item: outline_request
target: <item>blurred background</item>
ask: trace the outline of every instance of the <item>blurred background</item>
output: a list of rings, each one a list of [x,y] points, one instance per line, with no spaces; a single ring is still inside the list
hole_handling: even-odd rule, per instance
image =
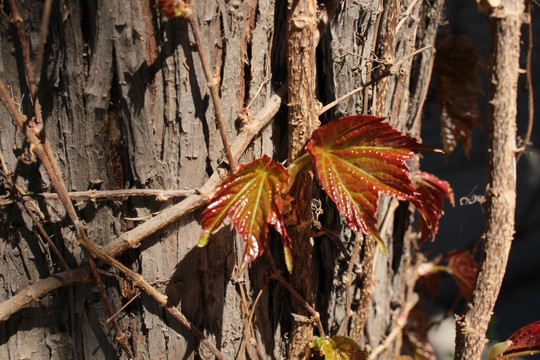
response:
[[[533,127],[531,143],[517,165],[517,191],[516,232],[502,289],[496,305],[488,336],[491,341],[503,341],[519,328],[540,319],[540,125],[537,120]],[[439,232],[436,242],[424,244],[423,250],[431,252],[431,258],[457,248],[470,250],[482,235],[485,223],[484,204],[475,200],[484,195],[487,175],[486,142],[487,117],[486,112],[488,81],[486,74],[481,73],[484,94],[478,94],[478,100],[483,120],[483,129],[475,127],[469,159],[466,156],[461,142],[446,160],[438,154],[424,153],[421,163],[422,170],[432,173],[449,182],[454,191],[456,205],[454,208],[446,201],[444,215],[441,219]],[[464,34],[470,36],[477,44],[479,53],[487,60],[489,47],[489,27],[487,17],[478,11],[475,0],[452,0],[446,2],[445,16],[443,30],[449,30],[454,34]],[[422,143],[442,149],[440,119],[436,93],[436,85],[433,81],[426,103],[422,128]],[[540,114],[540,12],[533,7],[532,15],[533,33],[532,75],[536,114]],[[432,306],[442,312],[452,306],[458,293],[457,287],[450,276],[443,276],[443,281]],[[525,75],[521,75],[519,85],[518,112],[518,136],[524,138],[528,123],[527,96],[524,86]],[[445,359],[444,355],[452,355],[454,331],[452,316],[448,322],[439,327],[443,339],[450,344],[449,348],[439,345],[439,359]],[[526,48],[522,45],[521,68],[525,68],[524,56]],[[465,303],[462,299],[455,310],[461,314]],[[522,29],[523,35],[528,31],[525,25]],[[526,359],[540,359],[538,355]]]

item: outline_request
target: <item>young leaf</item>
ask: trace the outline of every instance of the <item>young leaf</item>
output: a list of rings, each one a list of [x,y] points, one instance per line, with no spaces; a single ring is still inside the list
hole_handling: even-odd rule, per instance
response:
[[[306,148],[314,163],[322,187],[336,204],[339,210],[345,217],[351,230],[371,234],[378,242],[384,254],[385,249],[377,227],[376,210],[379,191],[401,200],[416,200],[416,191],[411,185],[408,168],[405,162],[422,150],[434,150],[419,143],[414,139],[399,132],[388,124],[383,122],[384,118],[363,115],[340,118],[316,130]]]
[[[435,71],[437,75],[438,87],[438,98],[441,115],[441,129],[444,151],[448,155],[453,151],[458,141],[462,141],[466,154],[469,154],[471,146],[471,138],[474,125],[482,126],[482,120],[476,100],[476,92],[482,90],[478,70],[485,68],[485,61],[477,52],[476,46],[472,39],[464,35],[455,36],[450,31],[437,34],[436,42]]]
[[[340,335],[330,337],[327,336],[323,337],[319,337],[310,342],[310,347],[320,349],[318,350],[324,354],[326,360],[369,360],[367,354],[363,351],[360,348],[351,338]]]
[[[183,1],[175,0],[158,0],[156,4],[156,8],[162,12],[167,18],[170,18],[182,16],[184,9],[185,4]]]
[[[240,272],[252,261],[263,253],[266,247],[267,225],[272,225],[281,234],[284,248],[287,267],[292,272],[292,263],[290,249],[291,243],[283,223],[282,212],[282,198],[288,187],[289,175],[286,169],[280,164],[274,162],[266,155],[246,165],[240,165],[235,173],[229,175],[213,198],[203,213],[202,225],[204,230],[197,246],[201,247],[206,245],[212,232],[216,230],[222,223],[228,214],[239,234],[243,237],[245,244],[245,250]]]
[[[540,320],[523,327],[510,336],[507,341],[494,345],[490,350],[488,356],[488,360],[503,360],[512,358],[540,353]]]
[[[438,225],[440,217],[443,211],[444,197],[446,197],[454,207],[454,196],[453,191],[448,182],[442,180],[431,174],[423,172],[417,172],[412,175],[413,185],[418,193],[417,198],[420,200],[418,210],[421,215],[418,220],[419,226],[421,230],[421,234],[420,244],[423,244],[431,233],[433,241],[438,231]]]
[[[445,259],[448,271],[454,278],[458,286],[460,294],[466,299],[468,299],[472,291],[476,276],[477,266],[476,262],[470,252],[463,250],[456,250],[449,252]]]

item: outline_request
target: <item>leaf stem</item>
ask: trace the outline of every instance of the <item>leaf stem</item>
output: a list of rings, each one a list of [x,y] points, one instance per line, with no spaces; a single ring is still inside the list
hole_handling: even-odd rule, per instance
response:
[[[308,153],[304,153],[304,154],[297,158],[291,163],[287,169],[288,170],[290,175],[289,187],[289,191],[290,189],[294,183],[298,174],[302,169],[306,165],[310,162],[310,157]]]

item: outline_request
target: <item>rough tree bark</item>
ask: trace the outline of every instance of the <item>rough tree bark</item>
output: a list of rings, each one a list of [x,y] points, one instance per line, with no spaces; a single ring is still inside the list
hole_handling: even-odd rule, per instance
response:
[[[142,188],[198,190],[219,167],[225,158],[204,75],[187,22],[181,19],[166,20],[156,12],[153,1],[96,1],[54,0],[38,90],[47,134],[69,190]],[[215,233],[206,249],[194,247],[201,233],[199,209],[158,230],[151,228],[139,247],[112,251],[125,264],[145,277],[191,320],[227,358],[244,358],[243,347],[252,359],[279,359],[286,356],[293,306],[286,289],[267,278],[265,261],[257,260],[240,280],[236,271],[244,247],[227,227]],[[127,358],[116,341],[97,288],[80,269],[51,278],[62,271],[57,258],[49,249],[38,244],[30,218],[14,202],[1,207],[0,238],[0,313],[5,314],[0,323],[0,358],[43,359],[96,359]],[[208,0],[195,3],[203,44],[214,72],[221,78],[219,94],[230,141],[235,139],[242,125],[237,116],[248,103],[247,118],[258,112],[287,80],[286,4],[269,0],[231,1]],[[365,69],[391,65],[416,50],[433,44],[443,0],[362,1],[343,1],[320,39],[316,52],[316,98],[325,104],[360,86],[378,73],[368,74]],[[374,286],[365,329],[356,329],[361,344],[371,350],[380,345],[403,311],[411,254],[408,231],[410,214],[406,205],[388,213],[389,199],[383,198],[379,209],[388,255],[375,255],[373,280],[361,281],[361,272],[351,279],[353,318],[343,329],[351,335],[362,293],[371,281]],[[386,79],[384,100],[373,98],[371,90],[357,93],[321,117],[323,123],[343,115],[363,113],[376,105],[399,130],[418,136],[421,108],[427,88],[433,50],[428,49],[404,61],[398,72]],[[208,350],[200,345],[192,333],[167,315],[153,299],[142,293],[117,316],[137,359],[208,358]],[[304,296],[311,296],[328,334],[336,334],[346,313],[345,290],[342,280],[350,261],[326,235],[311,239],[311,289]],[[150,196],[79,202],[75,205],[92,241],[104,247],[157,212],[182,200]],[[24,139],[0,105],[0,147],[9,169],[28,193],[52,192],[48,177],[37,163],[26,164],[19,159]],[[23,114],[33,114],[20,61],[21,49],[6,6],[0,18],[0,77],[10,86]],[[73,270],[86,262],[59,201],[39,199],[43,225]],[[245,162],[266,153],[284,161],[287,157],[286,101],[281,110],[253,141],[239,162]],[[17,2],[24,24],[32,60],[36,58],[43,1],[26,0]],[[321,223],[339,236],[351,254],[355,237],[342,223],[333,206],[314,186],[314,196],[322,205]],[[103,280],[116,311],[139,292],[105,266]],[[23,306],[2,307],[17,294],[41,297]],[[396,340],[376,358],[389,359],[400,350]],[[56,291],[40,293],[45,280]],[[382,45],[391,32],[394,39],[392,47]],[[9,190],[5,182],[0,183],[2,196]],[[253,310],[252,331],[245,331]],[[199,197],[194,203],[198,208],[205,198]],[[278,266],[283,256],[275,249]],[[269,239],[270,249],[280,240]],[[361,270],[362,258],[353,259]]]

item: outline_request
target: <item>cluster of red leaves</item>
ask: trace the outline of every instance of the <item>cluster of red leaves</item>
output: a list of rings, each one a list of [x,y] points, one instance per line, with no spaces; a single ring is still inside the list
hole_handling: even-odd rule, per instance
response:
[[[422,215],[422,232],[436,234],[438,220],[442,210],[442,198],[446,197],[453,201],[452,191],[447,183],[427,174],[420,173],[413,187],[406,161],[411,159],[421,150],[434,150],[393,129],[383,118],[369,116],[351,116],[338,119],[316,130],[305,148],[313,163],[322,187],[335,203],[353,231],[373,235],[384,253],[385,247],[378,230],[376,217],[379,192],[403,200],[409,200],[415,204]],[[242,165],[226,179],[203,214],[203,232],[198,246],[204,246],[208,241],[210,234],[218,228],[227,216],[231,218],[238,232],[245,241],[246,247],[241,269],[264,252],[266,245],[267,225],[271,225],[282,235],[286,262],[291,272],[290,242],[283,221],[282,209],[288,189],[291,175],[283,166],[265,156],[246,165]],[[291,165],[294,169],[305,163],[306,157]]]
[[[472,39],[464,35],[454,35],[450,31],[438,33],[436,40],[435,72],[437,76],[438,90],[438,99],[441,116],[441,131],[444,152],[448,155],[453,151],[460,139],[463,144],[465,152],[468,156],[471,146],[471,138],[474,125],[482,126],[482,121],[476,99],[476,93],[482,91],[481,84],[478,71],[486,68],[486,62],[477,52],[477,47]]]

